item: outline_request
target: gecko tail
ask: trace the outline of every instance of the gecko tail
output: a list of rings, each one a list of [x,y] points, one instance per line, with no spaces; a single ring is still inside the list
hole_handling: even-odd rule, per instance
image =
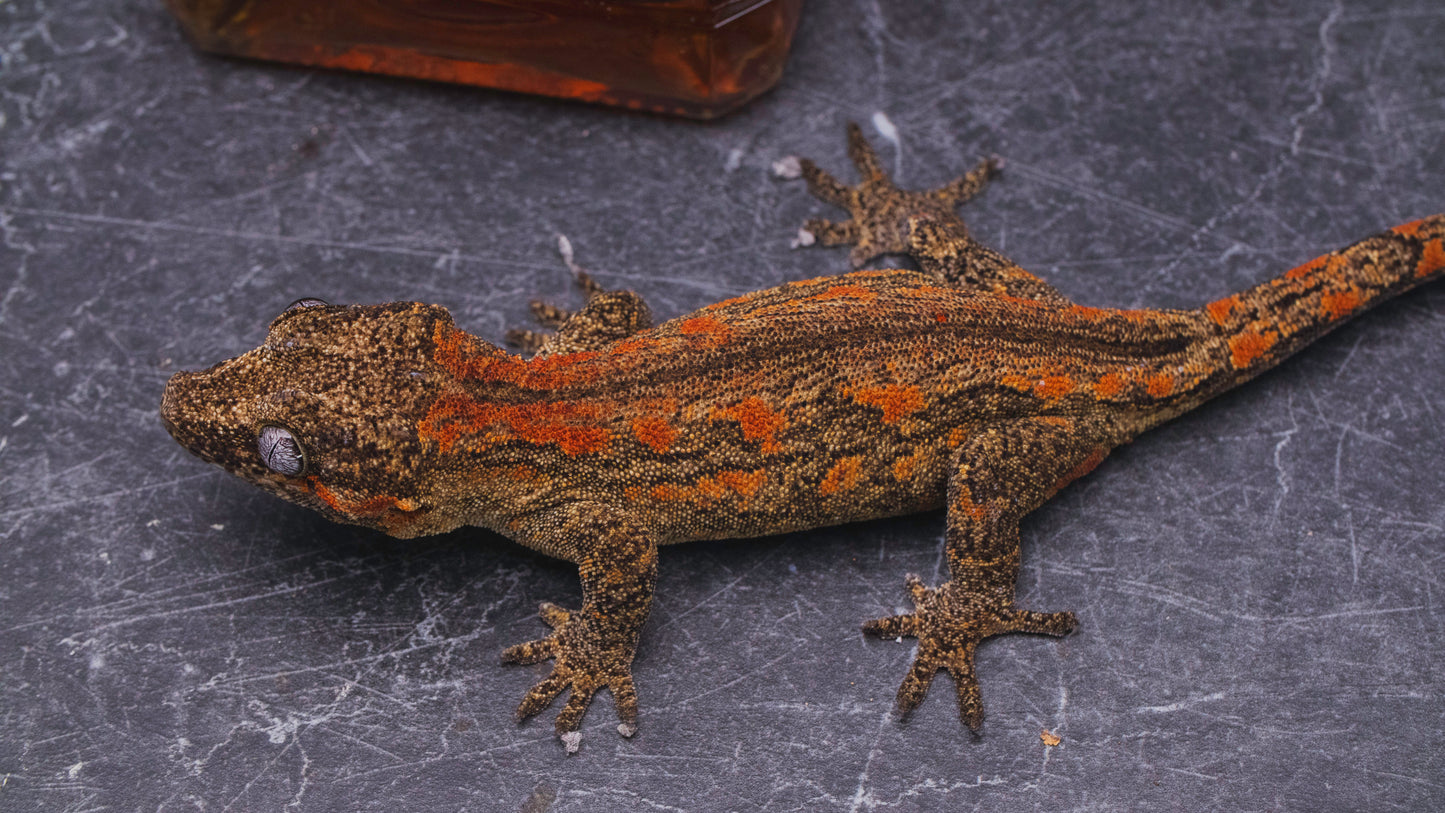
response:
[[[1225,388],[1235,386],[1270,368],[1339,325],[1375,305],[1425,283],[1445,276],[1445,214],[1438,214],[1395,227],[1334,252],[1316,258],[1262,284],[1210,303],[1200,310],[1219,328],[1228,367],[1234,373]]]

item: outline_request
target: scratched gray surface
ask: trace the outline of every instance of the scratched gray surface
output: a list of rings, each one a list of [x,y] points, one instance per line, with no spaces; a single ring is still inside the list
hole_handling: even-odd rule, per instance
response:
[[[301,294],[357,303],[417,298],[449,305],[462,325],[492,340],[523,321],[528,297],[567,290],[553,235],[564,233],[605,284],[635,287],[666,317],[745,290],[843,268],[842,253],[788,249],[796,223],[824,208],[768,174],[774,159],[800,152],[842,170],[842,124],[851,118],[899,135],[884,157],[913,186],[938,182],[990,151],[1008,157],[1007,175],[968,212],[977,233],[1087,304],[1187,306],[1205,302],[1383,227],[1445,209],[1445,12],[1436,0],[1389,3],[1149,4],[881,3],[811,0],[784,83],[741,115],[705,126],[488,92],[219,60],[192,52],[154,0],[0,1],[0,808],[7,811],[790,810],[1437,809],[1445,798],[1445,606],[1445,290],[1438,284],[1380,308],[1256,383],[1137,441],[1027,521],[1021,599],[1028,607],[1077,610],[1082,627],[1063,643],[1016,636],[987,643],[978,657],[988,718],[981,741],[960,729],[947,682],[907,724],[888,714],[912,648],[862,639],[858,622],[900,607],[904,572],[939,575],[942,516],[934,514],[768,539],[668,548],[635,672],[644,710],[638,737],[620,740],[606,696],[587,717],[582,753],[565,758],[544,720],[516,727],[510,711],[541,669],[499,666],[501,648],[539,634],[538,601],[577,602],[575,572],[481,531],[405,544],[324,522],[201,465],[169,440],[154,414],[165,377],[254,347],[277,310]]]

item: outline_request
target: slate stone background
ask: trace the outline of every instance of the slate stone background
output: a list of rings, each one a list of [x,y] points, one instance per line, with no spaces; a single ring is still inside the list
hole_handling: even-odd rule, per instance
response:
[[[1009,159],[1005,177],[965,212],[978,235],[1086,304],[1194,307],[1385,227],[1445,209],[1445,9],[1439,2],[1057,3],[810,1],[782,85],[738,115],[709,125],[463,88],[223,60],[194,53],[156,0],[7,0],[0,7],[0,808],[9,811],[1393,810],[1438,808],[1445,799],[1445,605],[1445,289],[1437,283],[1377,309],[1264,378],[1138,440],[1026,521],[1022,603],[1079,612],[1080,631],[1062,642],[1015,636],[986,643],[978,658],[988,719],[982,740],[960,727],[947,680],[907,723],[889,716],[912,646],[863,640],[858,623],[902,607],[904,573],[940,576],[942,515],[931,514],[766,539],[666,548],[656,604],[634,668],[644,710],[637,738],[619,739],[609,697],[593,705],[580,754],[564,757],[547,719],[516,727],[511,710],[544,667],[501,667],[501,648],[539,635],[538,601],[578,602],[575,571],[480,530],[406,543],[320,520],[191,459],[162,431],[155,412],[165,377],[253,348],[278,310],[302,294],[358,303],[414,298],[449,305],[461,325],[493,341],[524,321],[529,297],[573,295],[553,241],[563,233],[605,284],[638,289],[664,318],[758,287],[845,268],[844,252],[788,249],[798,223],[826,208],[768,172],[774,159],[804,153],[843,173],[843,123],[898,132],[883,157],[908,185],[936,185],[990,152]]]

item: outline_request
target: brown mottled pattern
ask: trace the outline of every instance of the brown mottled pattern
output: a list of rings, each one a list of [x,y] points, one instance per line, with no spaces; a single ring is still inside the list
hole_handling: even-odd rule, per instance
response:
[[[938,191],[917,193],[896,189],[855,127],[849,149],[865,180],[849,188],[806,161],[802,173],[815,194],[850,211],[849,221],[808,223],[824,243],[851,243],[858,264],[881,252],[909,252],[923,271],[865,271],[792,283],[728,300],[654,327],[644,302],[632,292],[605,291],[580,274],[588,305],[574,314],[538,302],[532,309],[556,334],[516,332],[511,339],[539,352],[525,360],[458,330],[442,307],[412,303],[345,307],[306,302],[274,320],[265,346],[201,372],[176,374],[166,388],[161,414],[169,431],[190,451],[278,494],[335,518],[406,537],[480,525],[579,566],[584,594],[580,611],[543,606],[551,636],[506,650],[505,660],[526,664],[554,658],[553,672],[528,693],[517,714],[532,715],[569,690],[556,730],[571,751],[590,698],[605,687],[616,700],[624,735],[635,731],[637,704],[629,668],[654,589],[657,544],[767,534],[947,506],[949,580],[935,589],[909,576],[914,612],[867,623],[869,634],[918,637],[918,655],[897,696],[900,710],[915,708],[939,669],[953,675],[962,719],[975,730],[983,719],[972,655],[982,639],[1008,631],[1066,635],[1075,625],[1072,613],[1035,613],[1014,607],[1020,518],[1132,437],[1254,376],[1365,307],[1443,274],[1445,215],[1416,221],[1300,266],[1276,279],[1192,311],[1127,311],[1081,306],[971,237],[952,207],[981,191],[998,164],[990,161]],[[301,472],[271,471],[258,450],[258,433],[266,426],[283,428],[304,457]]]

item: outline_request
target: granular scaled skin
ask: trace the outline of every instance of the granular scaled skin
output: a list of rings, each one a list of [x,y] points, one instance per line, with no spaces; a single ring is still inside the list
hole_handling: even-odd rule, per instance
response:
[[[575,313],[536,302],[532,310],[553,333],[517,331],[511,337],[536,353],[524,359],[457,329],[445,308],[415,302],[360,307],[301,302],[273,321],[264,346],[201,372],[175,374],[166,387],[161,412],[166,427],[186,449],[274,493],[335,518],[407,538],[476,524],[578,565],[583,589],[581,609],[541,608],[552,634],[505,650],[508,663],[554,662],[517,708],[519,718],[536,714],[567,692],[555,729],[570,752],[591,699],[604,687],[612,695],[626,736],[638,728],[638,697],[629,670],[654,594],[658,544],[765,535],[945,507],[949,580],[933,588],[911,575],[905,581],[914,611],[866,622],[871,636],[918,638],[918,654],[896,697],[901,713],[917,708],[940,669],[952,675],[961,721],[977,731],[983,716],[972,656],[981,640],[1012,631],[1065,636],[1077,623],[1070,612],[1034,612],[1014,606],[1021,518],[1132,438],[1261,373],[1339,324],[1379,302],[1445,275],[1445,214],[1408,223],[1303,264],[1270,281],[1191,310],[1119,310],[1079,305],[971,236],[953,209],[983,189],[998,167],[992,160],[935,191],[898,190],[855,126],[848,138],[861,183],[845,186],[805,159],[798,166],[813,195],[849,211],[849,220],[807,222],[818,244],[850,244],[856,265],[883,253],[908,253],[921,270],[872,270],[796,282],[739,296],[656,326],[643,300],[631,291],[608,291],[579,274],[587,304]],[[273,471],[257,448],[261,430],[300,449],[302,466]]]

